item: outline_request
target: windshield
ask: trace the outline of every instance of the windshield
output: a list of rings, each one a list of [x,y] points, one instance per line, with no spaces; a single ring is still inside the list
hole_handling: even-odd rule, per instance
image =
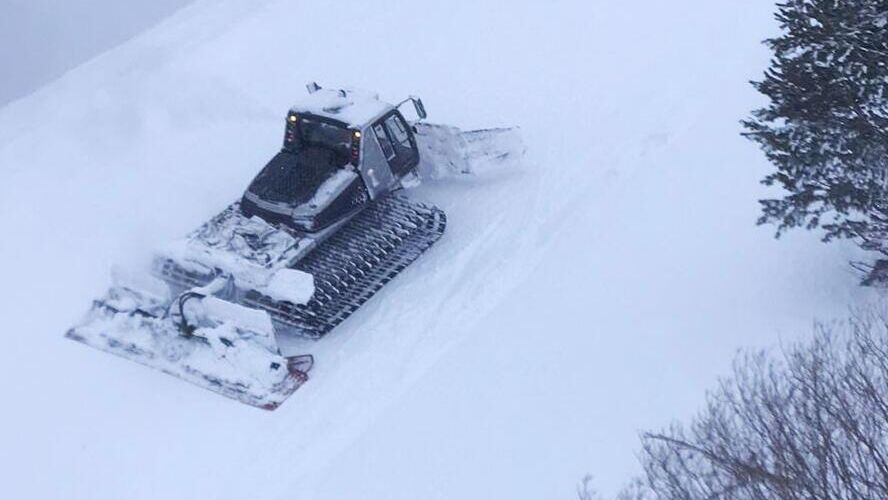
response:
[[[286,140],[288,148],[292,151],[299,151],[314,148],[319,148],[328,150],[334,154],[338,166],[342,166],[348,163],[350,152],[352,136],[352,132],[346,127],[310,116],[300,115],[294,126],[288,123]]]
[[[333,153],[329,149],[314,147],[309,147],[297,152],[283,151],[279,153],[266,165],[249,186],[248,190],[264,201],[282,203],[295,206],[304,203],[313,197],[318,188],[328,178],[341,168],[337,164]]]

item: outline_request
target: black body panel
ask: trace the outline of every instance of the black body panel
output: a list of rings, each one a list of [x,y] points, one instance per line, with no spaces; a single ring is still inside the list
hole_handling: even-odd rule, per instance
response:
[[[239,208],[240,210],[245,216],[250,217],[257,216],[269,223],[274,225],[283,224],[288,226],[292,226],[292,217],[288,214],[280,214],[260,207],[245,196],[241,200]]]
[[[358,176],[335,198],[331,199],[325,206],[312,210],[312,216],[305,215],[293,217],[293,209],[305,204],[313,198],[321,185],[338,170],[344,167],[339,164],[339,158],[331,152],[322,148],[307,148],[295,153],[287,151],[281,151],[271,160],[250,185],[248,192],[258,197],[265,202],[275,204],[275,209],[264,207],[252,200],[246,195],[242,198],[241,211],[248,216],[258,216],[271,224],[284,224],[294,229],[305,232],[317,232],[350,215],[369,201],[369,195],[362,179]]]
[[[336,157],[336,153],[327,149],[319,148],[306,148],[296,153],[284,150],[275,155],[260,172],[251,183],[248,190],[266,202],[282,203],[295,207],[306,202],[312,198],[321,184],[337,170],[343,166]]]
[[[291,225],[298,229],[309,232],[315,232],[326,228],[352,214],[364,206],[370,201],[370,197],[362,179],[358,176],[354,180],[350,182],[348,186],[339,196],[334,199],[309,221],[302,221],[297,218],[293,220]]]

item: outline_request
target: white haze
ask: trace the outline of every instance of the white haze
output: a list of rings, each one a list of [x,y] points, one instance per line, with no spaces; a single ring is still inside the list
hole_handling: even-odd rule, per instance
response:
[[[1,0],[0,5],[0,106],[10,101],[24,96],[93,56],[128,39],[158,22],[191,0],[156,0],[144,1],[96,0]]]

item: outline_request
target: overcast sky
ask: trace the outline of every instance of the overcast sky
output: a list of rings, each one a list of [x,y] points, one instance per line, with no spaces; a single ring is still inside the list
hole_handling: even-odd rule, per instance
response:
[[[30,93],[81,63],[150,27],[192,0],[0,0],[0,102],[0,106]]]

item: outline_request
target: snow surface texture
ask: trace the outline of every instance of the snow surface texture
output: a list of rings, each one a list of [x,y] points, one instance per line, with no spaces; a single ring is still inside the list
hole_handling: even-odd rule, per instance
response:
[[[4,498],[131,499],[404,499],[573,498],[576,480],[589,471],[606,494],[634,471],[638,431],[691,415],[738,347],[770,345],[808,332],[812,319],[836,316],[864,294],[846,265],[850,247],[820,244],[815,234],[796,233],[774,242],[771,229],[753,226],[764,191],[757,181],[770,168],[758,150],[739,136],[738,119],[762,102],[746,82],[766,67],[769,54],[759,41],[775,32],[772,1],[526,2],[315,2],[216,0],[197,2],[142,36],[80,67],[35,94],[0,110],[0,247],[5,341],[0,353],[0,382],[7,406],[0,417],[0,466]],[[470,128],[519,125],[528,150],[525,167],[495,169],[421,186],[414,192],[447,210],[448,232],[433,248],[322,342],[310,380],[277,412],[266,413],[60,337],[107,287],[110,263],[142,264],[156,245],[187,233],[232,201],[280,145],[283,115],[308,80],[374,89],[389,100],[419,94],[434,121]],[[349,35],[330,38],[337,26]]]

